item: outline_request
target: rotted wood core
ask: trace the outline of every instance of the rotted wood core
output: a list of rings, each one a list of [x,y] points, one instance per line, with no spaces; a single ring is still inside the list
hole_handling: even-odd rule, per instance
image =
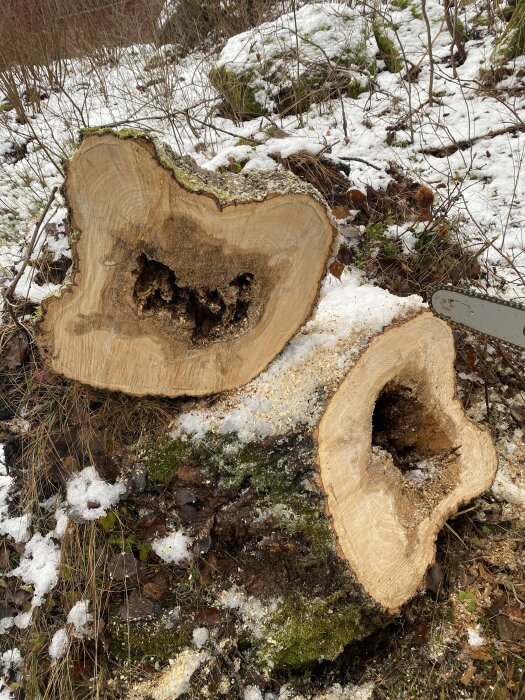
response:
[[[190,337],[194,344],[217,341],[228,335],[244,332],[257,318],[252,301],[254,290],[254,275],[249,272],[239,274],[226,285],[218,288],[184,286],[177,284],[177,275],[169,266],[148,257],[145,253],[141,253],[137,260],[138,271],[132,297],[137,304],[138,314],[142,317],[156,317],[168,327],[177,327],[182,334]]]

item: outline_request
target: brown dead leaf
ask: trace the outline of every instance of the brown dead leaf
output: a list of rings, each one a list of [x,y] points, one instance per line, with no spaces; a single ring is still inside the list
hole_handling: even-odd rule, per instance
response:
[[[520,426],[525,427],[525,405],[520,404],[510,408],[510,414],[514,419]]]
[[[215,607],[208,607],[204,608],[201,608],[193,614],[193,623],[197,626],[214,626],[220,624],[221,616],[220,610]]]
[[[500,613],[496,618],[498,633],[501,640],[511,642],[520,642],[525,639],[525,624],[522,624]]]
[[[123,580],[127,579],[131,581],[137,581],[145,575],[146,567],[144,563],[139,561],[130,553],[123,552],[113,556],[108,563],[108,567],[109,575],[115,580]]]
[[[160,514],[152,513],[139,519],[135,528],[135,533],[139,539],[147,542],[159,537],[165,536],[167,532],[165,517]]]
[[[475,646],[465,645],[464,650],[472,660],[487,661],[492,661],[492,656],[487,650],[480,646]]]
[[[169,583],[167,577],[162,573],[156,573],[152,580],[145,584],[143,588],[143,592],[145,596],[154,600],[161,600],[169,589]]]
[[[8,340],[3,351],[7,367],[12,370],[18,369],[23,363],[27,357],[29,345],[26,335],[21,333],[17,333]]]
[[[349,216],[349,212],[348,208],[342,205],[337,204],[332,207],[332,212],[335,218],[339,220],[344,219],[345,219]]]
[[[367,197],[364,193],[356,189],[352,189],[347,192],[346,196],[353,206],[358,208],[362,206],[366,205]]]
[[[329,267],[329,272],[335,277],[339,280],[340,280],[345,267],[342,263],[337,260],[334,260]]]
[[[186,485],[201,485],[205,480],[205,476],[199,467],[191,464],[188,464],[178,467],[176,477],[178,483]]]
[[[160,614],[161,609],[159,605],[154,601],[141,595],[138,590],[134,589],[125,602],[120,607],[120,615],[122,620],[127,621],[133,621],[149,619]]]
[[[464,686],[468,685],[474,676],[476,672],[476,670],[475,666],[470,666],[463,674],[460,679],[460,681]]]

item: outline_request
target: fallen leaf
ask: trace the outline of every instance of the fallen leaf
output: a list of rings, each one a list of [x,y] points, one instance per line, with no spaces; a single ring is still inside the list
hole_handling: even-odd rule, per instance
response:
[[[221,614],[219,609],[215,607],[207,607],[205,608],[201,608],[193,614],[193,623],[197,626],[212,626],[220,624],[221,618]]]
[[[146,541],[150,541],[156,538],[165,536],[167,533],[165,517],[156,513],[152,513],[139,519],[135,529],[135,533],[140,540]]]
[[[335,277],[339,280],[341,280],[340,279],[345,268],[345,267],[342,263],[337,260],[334,260],[329,267],[329,272]]]
[[[12,370],[18,369],[23,363],[27,357],[29,344],[26,335],[19,332],[10,338],[5,345],[4,354],[7,367]]]
[[[492,655],[482,647],[466,645],[464,648],[464,650],[469,656],[472,660],[487,661],[492,661]]]
[[[123,552],[112,557],[108,563],[108,570],[111,577],[116,580],[122,580],[129,579],[137,581],[145,575],[146,567],[143,563],[137,560],[132,553]]]
[[[159,604],[152,600],[141,595],[139,591],[135,589],[124,602],[120,607],[120,615],[122,620],[127,621],[145,620],[159,615],[161,610]]]
[[[346,196],[349,201],[355,206],[362,206],[366,203],[367,197],[364,193],[356,189],[352,189],[347,192]]]
[[[464,686],[468,685],[474,676],[476,672],[476,670],[475,666],[470,666],[463,674],[460,679],[460,681]]]
[[[340,205],[337,204],[332,207],[332,212],[335,218],[340,220],[343,219],[347,218],[349,215],[349,211],[347,207]]]
[[[146,597],[156,600],[161,600],[164,595],[166,594],[169,589],[169,583],[168,579],[164,573],[160,572],[153,577],[153,580],[147,582],[143,588],[143,592]]]
[[[525,624],[522,624],[511,619],[505,615],[499,614],[496,618],[498,633],[501,640],[512,642],[519,642],[525,638]]]

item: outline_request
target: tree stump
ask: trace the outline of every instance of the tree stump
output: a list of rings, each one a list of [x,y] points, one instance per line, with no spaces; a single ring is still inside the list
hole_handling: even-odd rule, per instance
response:
[[[423,309],[418,297],[398,298],[381,289],[361,284],[358,278],[345,274],[340,281],[326,280],[315,315],[266,371],[242,388],[210,404],[197,401],[175,420],[171,453],[163,446],[162,471],[175,493],[193,478],[195,496],[208,518],[210,548],[205,558],[214,567],[207,581],[209,604],[237,618],[237,637],[244,640],[240,658],[263,669],[297,669],[338,656],[344,648],[391,621],[402,605],[424,588],[426,570],[434,561],[437,535],[450,515],[490,486],[496,470],[496,456],[489,433],[467,419],[455,394],[453,336],[447,324]],[[160,680],[141,685],[133,697],[169,698],[181,665],[176,661]],[[190,523],[184,530],[197,540],[203,534]],[[147,464],[154,473],[155,459]],[[229,556],[234,565],[224,568]]]
[[[321,196],[311,187],[285,172],[251,175],[220,175],[202,170],[189,158],[179,158],[141,134],[102,132],[86,135],[68,165],[65,192],[73,227],[80,233],[75,243],[73,271],[60,296],[47,299],[39,343],[47,351],[52,369],[66,376],[97,387],[123,391],[135,395],[205,395],[239,387],[260,373],[289,341],[311,313],[336,243],[336,232]]]

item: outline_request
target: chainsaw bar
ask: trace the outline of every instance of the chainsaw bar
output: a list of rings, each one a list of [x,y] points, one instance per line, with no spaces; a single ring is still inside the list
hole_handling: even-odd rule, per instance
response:
[[[465,290],[453,287],[440,287],[433,290],[431,296],[431,306],[438,316],[450,322],[456,323],[513,346],[521,350],[525,350],[525,306],[518,303],[504,300],[484,294]]]

